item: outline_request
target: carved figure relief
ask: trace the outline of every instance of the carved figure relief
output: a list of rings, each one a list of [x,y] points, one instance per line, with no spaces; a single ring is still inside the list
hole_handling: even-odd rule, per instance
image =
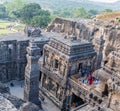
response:
[[[59,65],[59,73],[64,76],[65,72],[66,66],[63,60],[61,59],[60,58]]]

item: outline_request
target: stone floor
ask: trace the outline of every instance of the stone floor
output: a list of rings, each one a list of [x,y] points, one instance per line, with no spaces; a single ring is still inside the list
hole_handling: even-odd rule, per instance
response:
[[[45,98],[44,102],[42,102],[42,105],[43,111],[60,111],[60,109],[54,104],[53,103],[53,102],[46,97]]]
[[[5,84],[10,88],[10,93],[15,96],[21,99],[23,99],[24,87],[24,81],[20,81],[15,80],[11,81]],[[9,85],[11,84],[12,82],[14,86]]]
[[[15,96],[19,98],[23,99],[24,87],[24,81],[18,81],[14,80],[16,81],[11,81],[5,84],[10,88],[10,93]],[[43,111],[60,111],[60,110],[57,106],[53,104],[53,102],[46,97],[45,98],[44,102],[42,102],[42,105]],[[15,85],[13,86],[9,85],[12,83]]]

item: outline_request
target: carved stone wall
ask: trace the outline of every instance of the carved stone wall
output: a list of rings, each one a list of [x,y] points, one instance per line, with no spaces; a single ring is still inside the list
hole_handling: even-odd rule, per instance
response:
[[[55,101],[55,105],[56,103],[61,109],[64,108],[67,110],[66,108],[70,108],[71,104],[71,96],[73,92],[71,90],[73,89],[76,94],[77,95],[81,94],[81,95],[84,99],[88,92],[81,87],[77,84],[72,83],[69,79],[72,76],[70,75],[74,75],[78,73],[80,69],[80,67],[84,68],[90,71],[92,68],[94,69],[92,65],[93,65],[96,53],[94,50],[92,43],[86,41],[82,41],[78,39],[72,40],[70,38],[66,38],[62,37],[60,38],[53,38],[44,46],[43,51],[43,60],[44,61],[40,60],[40,69],[42,76],[40,82],[40,90],[46,95],[53,101]]]
[[[96,39],[97,38],[101,38],[99,37],[103,36],[103,40],[105,40],[105,41],[102,53],[103,58],[103,62],[105,60],[111,51],[113,51],[117,50],[117,46],[119,45],[120,41],[120,24],[112,21],[101,21],[95,20],[97,21],[92,20],[78,19],[70,19],[56,18],[49,26],[48,28],[48,32],[58,32],[66,35],[67,34],[71,35],[73,33],[73,29],[74,31],[76,36],[89,41],[93,41]],[[96,52],[98,52],[99,53],[97,49]],[[93,43],[95,46],[96,44],[94,44],[94,42]]]
[[[10,40],[12,41],[7,40],[9,41],[1,41],[0,44],[0,81],[4,82],[9,81],[15,79],[23,80],[24,78],[25,71],[25,67],[27,62],[26,57],[26,47],[28,46],[28,42],[30,41],[26,40],[20,41],[14,40]],[[36,41],[37,45],[42,49],[40,49],[42,52],[43,46],[45,43],[44,41],[43,43],[40,41]]]
[[[50,70],[54,73],[58,74],[60,77],[64,78],[64,77],[66,74],[66,69],[67,65],[66,67],[67,64],[65,58],[64,58],[50,50],[47,49],[47,46],[46,49],[44,51],[44,58],[43,56],[44,60],[44,64],[43,62],[44,66],[45,67],[49,70]]]

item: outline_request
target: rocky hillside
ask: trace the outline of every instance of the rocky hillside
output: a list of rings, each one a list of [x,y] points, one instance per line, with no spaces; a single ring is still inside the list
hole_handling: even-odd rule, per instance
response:
[[[117,49],[120,44],[120,23],[119,23],[116,21],[110,20],[112,21],[102,21],[94,19],[95,20],[78,19],[70,19],[56,18],[49,26],[47,30],[48,31],[56,32],[61,33],[65,34],[63,35],[69,34],[67,35],[72,35],[73,32],[75,32],[76,36],[80,38],[88,40],[93,42],[96,38],[104,37],[102,38],[105,40],[103,52],[103,59],[107,59],[106,58],[109,54],[111,51],[116,50],[117,50]],[[96,45],[96,43],[93,44]]]
[[[78,8],[82,7],[86,9],[84,10],[88,10],[87,11],[92,9],[100,11],[100,12],[106,9],[119,10],[120,10],[120,3],[119,1],[114,3],[106,3],[96,2],[89,0],[34,0],[34,2],[39,3],[42,7],[43,8],[51,10],[59,9],[74,8]],[[29,2],[33,2],[33,0],[26,0]],[[11,0],[6,0],[9,1]]]
[[[120,18],[120,11],[116,11],[112,12],[105,12],[100,14],[96,16],[96,19],[101,20],[115,20],[119,18]]]

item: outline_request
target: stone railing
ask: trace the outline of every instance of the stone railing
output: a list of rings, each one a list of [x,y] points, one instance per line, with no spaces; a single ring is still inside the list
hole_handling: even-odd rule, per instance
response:
[[[73,109],[70,110],[73,111],[78,111],[82,109],[82,108],[87,106],[89,104],[87,103],[84,104],[79,106]]]
[[[90,89],[86,86],[76,79],[74,78],[70,78],[69,80],[71,88],[74,90],[72,91],[76,91],[79,97],[80,96],[83,100],[85,97],[86,96],[87,96],[90,91]]]
[[[49,77],[55,81],[59,84],[64,87],[66,86],[66,80],[60,76],[61,75],[54,73],[56,72],[53,72],[46,68],[42,65],[41,64],[40,69],[41,71]]]
[[[107,73],[112,74],[112,72],[113,68],[108,66],[103,66],[103,71],[104,69]]]

